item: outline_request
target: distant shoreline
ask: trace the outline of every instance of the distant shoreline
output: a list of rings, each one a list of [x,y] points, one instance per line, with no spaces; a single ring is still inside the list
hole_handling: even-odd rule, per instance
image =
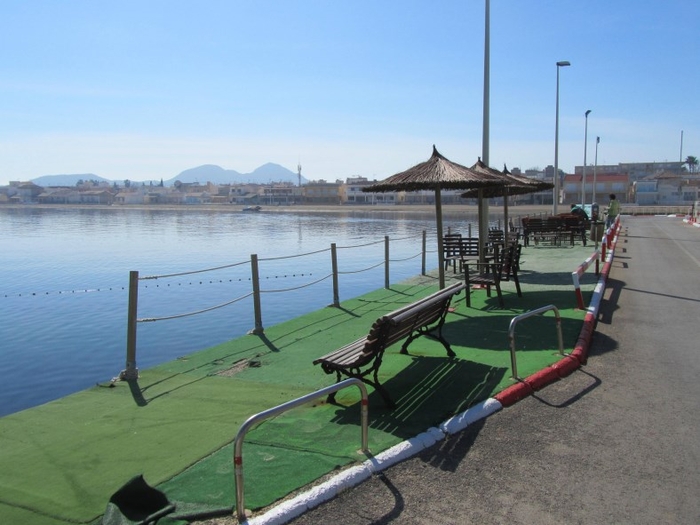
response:
[[[121,210],[159,210],[197,212],[206,211],[228,213],[242,213],[245,206],[238,204],[205,204],[187,205],[147,204],[111,205],[89,204],[10,204],[0,205],[0,209],[19,209],[23,208],[46,209],[73,209],[108,210],[112,211]],[[298,205],[273,205],[267,206],[261,205],[261,211],[252,213],[343,213],[355,211],[362,212],[394,212],[424,214],[435,214],[435,206],[431,204],[420,204],[374,205],[352,204],[348,205],[314,204],[300,204]],[[519,216],[533,214],[551,213],[552,205],[509,205],[509,216]],[[444,216],[451,216],[464,213],[473,214],[478,213],[478,205],[454,204],[443,204],[442,209]],[[489,204],[489,214],[502,215],[504,207],[500,204]]]

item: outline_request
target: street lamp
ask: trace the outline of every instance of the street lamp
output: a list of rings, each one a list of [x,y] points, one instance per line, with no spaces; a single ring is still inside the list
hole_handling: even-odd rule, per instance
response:
[[[600,141],[599,135],[596,139],[595,157],[594,166],[593,182],[592,199],[592,203],[594,203],[596,198],[596,187],[597,167],[598,145]]]
[[[554,184],[553,215],[556,215],[558,211],[559,189],[558,158],[558,142],[559,120],[559,71],[560,67],[565,67],[571,65],[569,61],[561,61],[556,62],[557,70],[556,95],[556,108],[555,131],[555,147],[554,170]]]
[[[585,113],[585,124],[584,147],[584,155],[583,172],[581,184],[581,202],[582,208],[585,204],[585,185],[587,158],[587,128],[588,116],[591,112],[591,110],[587,110]]]

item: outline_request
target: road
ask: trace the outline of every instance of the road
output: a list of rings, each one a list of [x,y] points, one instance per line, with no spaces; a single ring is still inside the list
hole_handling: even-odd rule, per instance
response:
[[[430,524],[683,524],[700,524],[700,366],[700,330],[696,327],[700,314],[700,230],[674,218],[624,218],[621,235],[600,310],[587,365],[566,378],[466,429],[418,455],[393,467],[291,522],[295,525]]]

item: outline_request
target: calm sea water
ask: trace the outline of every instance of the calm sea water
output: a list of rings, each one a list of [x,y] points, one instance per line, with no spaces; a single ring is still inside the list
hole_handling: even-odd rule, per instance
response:
[[[421,236],[424,229],[428,235],[428,270],[437,267],[434,214],[350,210],[342,213],[213,211],[193,209],[177,210],[43,208],[0,206],[0,371],[0,417],[109,381],[125,367],[129,271],[138,271],[140,276],[172,276],[140,281],[138,318],[161,318],[162,320],[137,324],[137,366],[142,369],[242,336],[255,326],[251,294],[251,254],[258,255],[264,328],[333,303],[330,244],[337,244],[340,300],[344,301],[384,286],[384,236],[390,237],[390,282],[397,282],[421,273]],[[475,217],[466,215],[445,225],[464,232]],[[189,315],[231,302],[227,306]]]

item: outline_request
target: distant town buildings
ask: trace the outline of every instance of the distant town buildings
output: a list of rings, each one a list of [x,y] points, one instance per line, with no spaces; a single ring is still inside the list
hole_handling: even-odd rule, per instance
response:
[[[371,193],[364,192],[363,188],[377,182],[360,176],[330,182],[323,180],[313,181],[300,185],[289,182],[263,184],[249,183],[240,184],[184,183],[177,181],[172,185],[130,182],[80,181],[76,186],[43,187],[30,182],[11,182],[8,186],[0,187],[0,204],[19,204],[24,203],[82,205],[243,205],[284,205],[307,204],[341,205],[434,204],[434,191]],[[580,202],[606,202],[609,194],[614,192],[621,203],[644,205],[685,205],[700,200],[700,173],[688,172],[683,162],[622,163],[613,165],[587,166],[583,185],[583,166],[576,166],[574,174],[565,174],[560,170],[560,202],[564,204]],[[510,204],[552,204],[553,192],[549,190],[537,193],[510,197]],[[532,169],[523,172],[518,168],[513,168],[511,173],[552,182],[555,168],[548,166],[544,170]],[[461,199],[461,190],[446,190],[442,192],[443,204],[475,203],[475,200]],[[503,199],[492,199],[496,205]]]
[[[587,203],[593,202],[606,203],[609,194],[614,193],[619,201],[624,204],[671,206],[676,205],[689,205],[700,199],[700,174],[688,172],[683,161],[673,162],[624,163],[610,165],[586,166],[585,182],[583,186],[585,193],[583,200]],[[583,166],[576,166],[574,174],[565,175],[562,184],[562,203],[582,202],[582,193]]]

